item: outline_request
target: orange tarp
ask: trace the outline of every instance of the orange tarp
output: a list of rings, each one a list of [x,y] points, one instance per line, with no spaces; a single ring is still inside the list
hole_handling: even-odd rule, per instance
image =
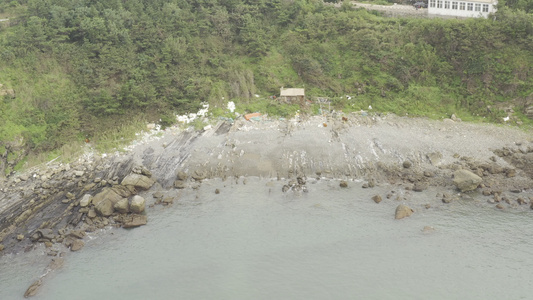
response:
[[[249,121],[250,119],[254,117],[258,117],[261,116],[261,113],[252,113],[244,115],[244,118]]]

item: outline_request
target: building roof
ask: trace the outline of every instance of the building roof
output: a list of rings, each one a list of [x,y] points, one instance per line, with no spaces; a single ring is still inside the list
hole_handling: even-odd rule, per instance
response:
[[[455,2],[469,2],[478,3],[491,4],[495,5],[499,2],[495,0],[450,0],[448,1]]]
[[[304,96],[305,94],[305,92],[303,88],[291,88],[283,89],[284,88],[280,89],[280,95],[281,97],[300,96]]]

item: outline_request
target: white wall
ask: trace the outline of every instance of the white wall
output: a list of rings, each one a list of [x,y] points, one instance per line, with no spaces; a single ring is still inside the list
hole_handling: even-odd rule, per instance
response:
[[[480,2],[452,0],[428,0],[428,14],[439,15],[453,16],[464,17],[482,17],[487,18],[490,13],[496,12],[495,6],[497,2],[488,1],[486,2]],[[475,8],[479,8],[478,12]],[[469,10],[470,6],[471,4],[471,10]],[[460,9],[463,8],[463,4],[465,9]]]

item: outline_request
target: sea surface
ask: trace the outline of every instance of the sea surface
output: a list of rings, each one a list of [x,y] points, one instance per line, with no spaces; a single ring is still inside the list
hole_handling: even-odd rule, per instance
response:
[[[199,189],[184,190],[173,205],[148,208],[149,224],[133,229],[109,229],[103,234],[92,234],[81,251],[67,254],[64,266],[44,279],[44,284],[35,299],[65,300],[104,299],[335,299],[533,299],[533,232],[531,228],[533,210],[497,210],[478,195],[443,205],[435,195],[440,191],[431,189],[420,193],[406,192],[392,185],[362,190],[360,182],[350,182],[347,189],[340,188],[338,180],[310,180],[307,184],[309,192],[282,192],[281,187],[286,182],[256,178],[236,180],[206,180]],[[29,253],[0,257],[0,299],[22,299],[26,288],[42,274],[47,263],[44,251],[39,250]],[[394,220],[395,207],[402,202],[416,210],[410,218]],[[385,199],[377,205],[370,197],[378,193]],[[395,190],[394,197],[387,199],[384,195]],[[435,230],[422,230],[429,225]]]

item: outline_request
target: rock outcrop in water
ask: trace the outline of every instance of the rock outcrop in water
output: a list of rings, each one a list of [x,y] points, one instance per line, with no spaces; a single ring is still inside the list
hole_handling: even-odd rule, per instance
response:
[[[401,204],[397,206],[395,213],[395,219],[402,219],[411,216],[414,211],[409,207],[403,204]]]

